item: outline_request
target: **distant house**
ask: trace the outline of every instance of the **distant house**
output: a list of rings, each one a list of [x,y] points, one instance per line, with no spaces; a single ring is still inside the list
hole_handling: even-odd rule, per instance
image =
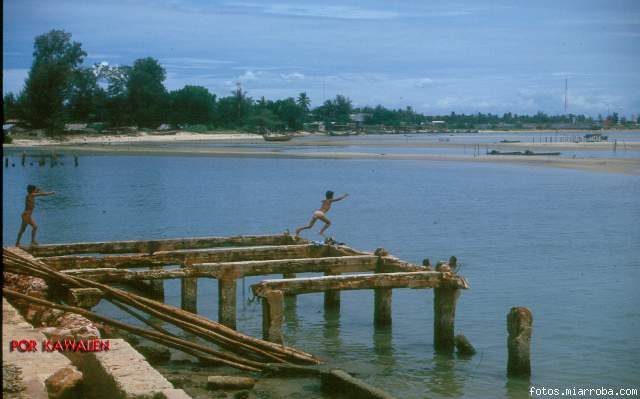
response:
[[[446,124],[446,122],[441,120],[435,120],[431,121],[431,124],[434,125],[442,125]]]

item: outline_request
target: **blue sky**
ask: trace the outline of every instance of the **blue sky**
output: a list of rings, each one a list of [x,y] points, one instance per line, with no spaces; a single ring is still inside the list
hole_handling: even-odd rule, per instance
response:
[[[85,63],[131,64],[135,59],[149,56],[158,59],[167,71],[166,87],[171,90],[189,84],[205,86],[221,97],[229,94],[239,80],[252,97],[282,98],[306,91],[315,106],[339,93],[348,96],[357,105],[413,106],[417,111],[429,114],[456,112],[531,113],[542,111],[553,114],[563,113],[565,77],[569,83],[569,112],[593,115],[615,112],[629,115],[640,112],[640,1],[601,0],[549,1],[342,1],[326,2],[301,0],[263,1],[145,0],[137,1],[117,0],[95,1],[69,0],[5,0],[3,18],[3,93],[20,90],[31,63],[34,37],[55,28],[69,31],[88,54]]]

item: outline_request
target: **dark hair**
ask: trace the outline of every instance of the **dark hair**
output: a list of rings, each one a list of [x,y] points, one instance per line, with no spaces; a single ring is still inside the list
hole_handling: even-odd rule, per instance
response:
[[[326,195],[325,193],[327,199],[332,199],[334,195],[334,192],[329,190],[330,191],[326,191]]]
[[[34,192],[37,188],[36,186],[32,185],[28,185],[27,188],[27,192],[30,194]]]

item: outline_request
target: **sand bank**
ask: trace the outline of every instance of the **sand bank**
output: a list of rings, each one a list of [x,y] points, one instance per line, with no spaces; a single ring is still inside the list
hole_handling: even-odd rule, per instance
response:
[[[474,157],[470,155],[409,154],[348,152],[298,152],[294,151],[282,152],[268,148],[244,147],[173,147],[146,147],[142,145],[129,146],[111,145],[50,145],[46,147],[48,151],[72,152],[78,154],[150,155],[161,156],[199,156],[222,157],[273,158],[309,159],[364,160],[429,161],[468,162],[552,167],[598,172],[617,173],[640,175],[640,158],[566,158],[554,156],[484,156]]]
[[[179,131],[174,134],[152,134],[142,133],[134,135],[67,135],[55,139],[49,138],[27,139],[15,139],[10,146],[24,147],[87,144],[117,144],[140,143],[166,143],[196,141],[237,141],[241,142],[250,140],[263,141],[262,136],[255,134],[230,132],[216,133],[196,133]]]

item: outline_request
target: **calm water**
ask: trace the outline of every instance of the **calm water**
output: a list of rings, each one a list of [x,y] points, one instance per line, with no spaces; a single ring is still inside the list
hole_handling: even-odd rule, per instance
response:
[[[640,347],[640,177],[525,166],[423,161],[313,160],[102,155],[80,157],[80,167],[21,167],[14,155],[15,168],[3,168],[3,245],[13,245],[24,200],[25,186],[29,183],[59,192],[56,196],[38,199],[35,218],[40,225],[40,242],[144,239],[191,236],[278,233],[305,224],[327,189],[351,194],[348,199],[335,205],[330,214],[334,224],[329,232],[338,240],[367,251],[382,246],[403,259],[418,263],[426,256],[433,261],[456,254],[473,289],[462,293],[457,311],[456,330],[465,334],[479,351],[471,360],[434,356],[432,344],[433,297],[431,290],[394,290],[392,330],[373,330],[373,293],[365,291],[343,292],[341,314],[323,314],[322,293],[299,296],[297,311],[286,314],[285,342],[321,356],[402,398],[463,398],[528,397],[529,382],[506,380],[506,315],[512,306],[528,306],[534,314],[531,385],[553,388],[592,387],[638,387]],[[249,285],[265,277],[255,277],[242,282],[238,290],[238,329],[256,336],[261,336],[260,306],[251,300]],[[198,311],[216,319],[216,281],[200,280]],[[166,301],[179,306],[179,281],[166,281]],[[101,311],[127,319],[109,307],[101,304]],[[306,237],[316,239],[317,228]]]

